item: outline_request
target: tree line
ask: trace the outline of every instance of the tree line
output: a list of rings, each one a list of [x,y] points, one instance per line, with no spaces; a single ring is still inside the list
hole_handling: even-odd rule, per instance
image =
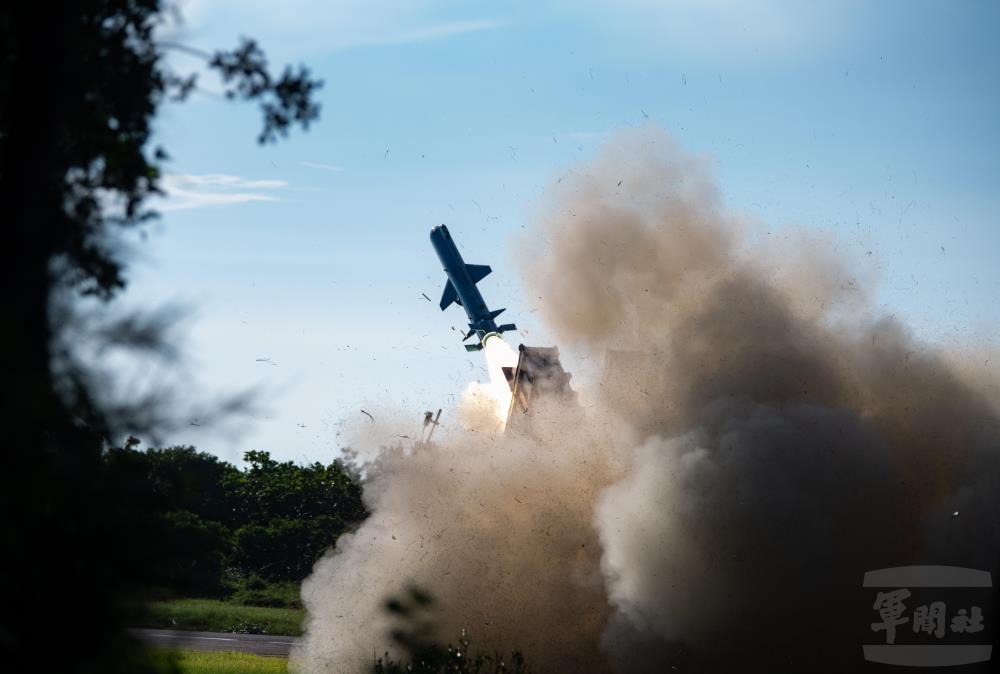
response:
[[[134,557],[128,562],[136,571],[133,590],[144,595],[223,596],[237,589],[304,579],[324,552],[335,545],[338,536],[356,527],[368,514],[362,500],[362,484],[354,468],[341,460],[303,465],[276,461],[266,451],[245,452],[243,469],[188,445],[141,450],[137,439],[131,438],[121,447],[110,448],[103,454],[109,500],[120,505],[113,525],[116,535],[131,543],[128,547]]]

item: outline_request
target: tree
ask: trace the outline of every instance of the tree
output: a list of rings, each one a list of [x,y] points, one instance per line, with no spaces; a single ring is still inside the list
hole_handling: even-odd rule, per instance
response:
[[[273,460],[267,452],[251,451],[243,455],[249,469],[228,475],[226,479],[228,502],[233,505],[234,557],[236,568],[245,575],[255,574],[272,581],[299,581],[305,578],[324,551],[334,545],[339,536],[367,517],[359,478],[340,460],[325,466],[318,462],[303,466]]]
[[[127,566],[135,570],[131,577],[138,591],[163,590],[184,596],[214,596],[224,594],[227,587],[245,584],[253,579],[271,581],[302,581],[326,550],[334,546],[339,536],[357,525],[366,515],[359,476],[341,461],[303,465],[273,460],[267,452],[246,452],[247,468],[243,470],[192,447],[138,450],[136,438],[129,438],[124,447],[110,448],[104,455],[106,489],[111,502],[129,505],[112,515],[117,533],[131,542]]]
[[[8,417],[4,466],[0,473],[1,536],[6,544],[0,576],[0,659],[8,671],[139,672],[115,599],[130,574],[128,545],[113,528],[115,511],[129,504],[115,503],[102,481],[101,450],[118,418],[94,401],[99,397],[91,376],[62,346],[74,342],[73,324],[57,311],[56,298],[69,293],[109,299],[126,284],[125,267],[114,245],[117,228],[140,226],[154,216],[144,204],[157,190],[164,150],[148,148],[151,121],[162,103],[188,95],[196,80],[169,72],[153,31],[165,12],[161,0],[83,0],[51,3],[13,2],[0,9],[0,209],[4,240],[0,251],[0,276],[4,293],[0,342],[5,363],[2,405]],[[233,51],[212,54],[207,63],[222,75],[233,98],[259,102],[265,119],[259,142],[272,142],[294,124],[306,126],[319,115],[313,96],[319,84],[303,69],[272,77],[260,49],[249,40]],[[50,649],[48,629],[54,623],[62,627],[60,649]]]
[[[117,534],[131,543],[127,551],[127,567],[133,570],[128,580],[134,582],[136,594],[141,595],[151,589],[165,590],[185,596],[208,596],[222,594],[224,566],[232,551],[231,531],[221,522],[227,521],[233,509],[224,486],[230,475],[239,472],[236,468],[212,455],[187,447],[137,450],[138,440],[130,437],[123,447],[109,449],[104,456],[105,472],[103,477],[109,502],[128,505],[111,514]]]

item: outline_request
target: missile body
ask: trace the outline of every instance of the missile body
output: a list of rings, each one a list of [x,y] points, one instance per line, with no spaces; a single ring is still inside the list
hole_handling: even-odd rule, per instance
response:
[[[485,337],[491,333],[501,334],[506,331],[517,329],[514,324],[497,325],[494,319],[506,309],[491,311],[487,306],[476,285],[481,280],[493,270],[487,265],[469,265],[465,264],[446,226],[433,227],[430,233],[431,242],[443,266],[448,279],[440,303],[442,311],[455,302],[463,307],[469,319],[469,332],[464,339],[468,339],[475,335],[479,342],[465,345],[468,351],[482,350]]]

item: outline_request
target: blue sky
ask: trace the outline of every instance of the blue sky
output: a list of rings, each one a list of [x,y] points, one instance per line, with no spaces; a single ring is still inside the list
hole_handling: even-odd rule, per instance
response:
[[[264,449],[283,459],[328,460],[337,454],[344,424],[368,423],[359,410],[399,409],[417,421],[423,410],[449,406],[467,381],[486,376],[480,356],[463,352],[453,329],[465,326],[460,308],[443,313],[420,296],[439,298],[444,279],[426,236],[433,225],[447,223],[469,262],[491,264],[495,273],[480,286],[490,306],[506,306],[523,333],[511,341],[551,345],[552,339],[528,311],[512,242],[531,222],[549,183],[595,152],[616,129],[650,124],[664,127],[689,151],[712,157],[727,206],[773,227],[804,226],[834,232],[848,256],[873,255],[880,272],[879,303],[908,321],[923,339],[958,344],[995,334],[1000,321],[1000,193],[1000,49],[995,38],[1000,6],[992,2],[737,2],[730,0],[493,3],[287,0],[193,0],[180,4],[186,21],[170,37],[203,50],[233,46],[240,35],[257,37],[275,64],[305,62],[324,82],[320,123],[273,147],[255,145],[260,115],[253,107],[224,102],[209,78],[187,104],[165,106],[157,122],[157,138],[171,153],[161,220],[136,251],[126,303],[148,307],[171,301],[190,307],[186,344],[191,385],[208,395],[254,388],[261,407],[232,434],[191,425],[168,437],[236,460],[245,449]],[[198,65],[178,54],[177,69]]]

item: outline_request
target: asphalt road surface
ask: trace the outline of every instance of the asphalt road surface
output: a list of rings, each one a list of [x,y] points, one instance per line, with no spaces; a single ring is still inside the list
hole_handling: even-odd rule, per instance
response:
[[[135,629],[128,630],[148,645],[198,651],[235,651],[262,655],[287,657],[295,641],[294,637],[287,636],[205,632],[159,629]]]

